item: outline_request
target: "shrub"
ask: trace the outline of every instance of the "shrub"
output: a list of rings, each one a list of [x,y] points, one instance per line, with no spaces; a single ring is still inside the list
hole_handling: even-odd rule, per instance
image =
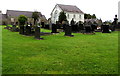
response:
[[[20,25],[24,25],[26,23],[27,19],[27,17],[23,15],[20,15],[18,19],[18,20],[20,24]]]

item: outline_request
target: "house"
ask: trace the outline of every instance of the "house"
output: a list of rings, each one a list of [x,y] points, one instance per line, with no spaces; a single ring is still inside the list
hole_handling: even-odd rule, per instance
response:
[[[0,10],[0,25],[2,25],[2,12]]]
[[[51,21],[52,23],[56,23],[57,20],[58,22],[59,15],[61,11],[64,11],[66,14],[67,19],[69,22],[70,23],[73,17],[74,21],[78,22],[79,21],[85,22],[84,21],[84,14],[77,6],[71,5],[70,5],[56,4],[56,5],[52,11],[51,14]]]
[[[46,15],[42,15],[41,20],[41,22],[43,22],[47,23],[48,22],[45,16]]]
[[[97,19],[85,19],[84,21],[88,23],[89,22],[91,22],[93,24],[97,24],[98,26],[102,25],[102,20],[100,19],[95,18]]]
[[[118,3],[118,22],[120,22],[120,0]]]
[[[21,15],[25,15],[28,19],[28,23],[32,23],[33,25],[33,20],[32,16],[33,12],[29,11],[25,11],[11,10],[7,10],[6,14],[4,14],[2,15],[3,19],[3,23],[6,23],[6,18],[7,20],[7,24],[14,24],[14,23],[18,24],[18,17]],[[40,19],[39,17],[39,22],[41,22],[41,20],[45,21],[46,20],[44,16],[43,18],[43,16],[40,11],[39,13],[38,11],[39,15]]]
[[[5,25],[7,24],[7,15],[6,14],[2,14],[2,24]]]

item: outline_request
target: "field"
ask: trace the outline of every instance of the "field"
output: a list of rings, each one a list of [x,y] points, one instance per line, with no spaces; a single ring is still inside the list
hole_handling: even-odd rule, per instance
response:
[[[106,33],[96,32],[96,34],[94,35],[86,35],[79,33],[73,33],[74,37],[66,37],[64,36],[64,32],[62,32],[59,34],[50,35],[40,36],[45,39],[43,40],[35,40],[33,36],[29,37],[27,36],[21,35],[17,32],[12,32],[3,28],[3,27],[0,27],[1,28],[2,28],[2,65],[3,65],[2,69],[2,73],[5,74],[117,74],[118,72],[118,32]],[[50,32],[52,31],[43,29],[40,31],[45,32]]]

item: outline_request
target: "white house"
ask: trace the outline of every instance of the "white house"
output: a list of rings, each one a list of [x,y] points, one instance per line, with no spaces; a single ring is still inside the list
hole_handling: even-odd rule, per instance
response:
[[[78,22],[79,21],[85,22],[84,21],[84,13],[76,6],[70,5],[56,4],[56,5],[52,11],[51,14],[51,21],[52,23],[56,23],[57,20],[58,22],[59,15],[61,11],[64,11],[66,14],[67,19],[69,22],[70,23],[73,17],[74,21]]]
[[[0,25],[2,25],[2,12],[0,10]]]
[[[120,0],[118,3],[118,22],[120,22]]]

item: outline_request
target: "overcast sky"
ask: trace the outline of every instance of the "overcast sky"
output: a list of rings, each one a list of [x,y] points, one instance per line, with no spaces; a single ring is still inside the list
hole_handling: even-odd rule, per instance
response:
[[[96,14],[97,18],[101,18],[104,21],[108,20],[112,20],[112,22],[115,15],[116,13],[118,16],[118,4],[119,0],[1,0],[0,3],[1,3],[0,6],[0,11],[1,9],[3,13],[6,13],[7,8],[9,10],[15,10],[30,11],[34,11],[36,10],[40,12],[44,15],[45,15],[47,19],[50,17],[50,14],[53,9],[54,8],[56,4],[62,4],[71,5],[75,5],[79,8],[85,13],[94,14]]]

